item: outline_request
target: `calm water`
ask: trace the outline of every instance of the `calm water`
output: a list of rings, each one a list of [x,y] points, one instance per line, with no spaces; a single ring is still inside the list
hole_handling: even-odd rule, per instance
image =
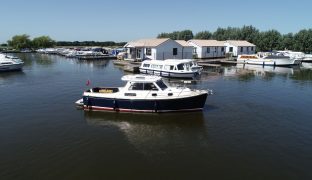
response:
[[[16,54],[26,62],[23,72],[0,73],[0,103],[0,179],[126,179],[206,179],[312,179],[312,64],[304,64],[304,67],[288,68],[279,68],[251,66],[239,67],[233,66],[216,69],[208,69],[196,83],[186,85],[193,88],[214,89],[214,95],[208,97],[204,112],[158,114],[131,114],[96,112],[85,112],[75,108],[74,102],[81,97],[83,90],[87,88],[86,81],[91,80],[91,86],[103,85],[112,86],[120,86],[124,84],[120,79],[124,72],[110,61],[99,61],[87,62],[50,55],[30,54]],[[174,84],[181,84],[180,80],[169,80]]]

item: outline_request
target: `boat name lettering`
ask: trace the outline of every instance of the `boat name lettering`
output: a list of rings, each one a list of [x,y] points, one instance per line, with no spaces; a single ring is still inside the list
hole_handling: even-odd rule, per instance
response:
[[[113,90],[111,89],[101,89],[100,88],[99,93],[113,93]]]

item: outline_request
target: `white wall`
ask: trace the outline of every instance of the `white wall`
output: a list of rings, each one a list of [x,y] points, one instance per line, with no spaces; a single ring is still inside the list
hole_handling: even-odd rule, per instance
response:
[[[237,56],[241,54],[255,54],[255,51],[256,47],[254,46],[247,46],[249,47],[245,46],[244,45],[243,50],[241,53],[241,48],[240,46],[236,47],[238,46],[234,46],[228,43],[225,43],[226,49],[226,53],[229,53],[230,47],[233,47],[233,56]],[[253,47],[253,50],[250,49]],[[247,49],[248,47],[248,51]]]
[[[168,40],[155,48],[156,52],[156,59],[160,60],[171,59],[190,59],[192,58],[192,54],[193,48],[191,47],[184,47],[177,43],[176,41],[172,40]],[[177,55],[173,55],[173,48],[177,48]],[[182,54],[183,52],[183,56]]]
[[[197,56],[197,58],[202,58],[202,48],[191,41],[188,41],[188,42],[192,47],[193,45],[193,51],[195,48],[196,53],[195,53]]]
[[[225,57],[225,46],[222,52],[222,47],[214,46],[208,47],[204,46],[203,48],[202,46],[202,51],[201,58],[216,58]],[[207,48],[211,49],[210,50],[208,53]]]
[[[189,41],[189,44],[195,48],[196,50],[197,58],[216,58],[225,57],[225,54],[226,48],[224,45],[224,50],[222,53],[222,47],[218,46],[213,46],[209,47],[210,49],[210,51],[208,54],[207,49],[208,47],[206,46],[204,46],[202,47],[197,45],[191,41]]]

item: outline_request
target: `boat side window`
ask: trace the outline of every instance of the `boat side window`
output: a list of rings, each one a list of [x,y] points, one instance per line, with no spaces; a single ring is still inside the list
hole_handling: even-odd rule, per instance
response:
[[[161,65],[153,64],[152,63],[151,68],[158,69],[162,69],[163,66]]]
[[[148,90],[148,91],[152,90],[153,91],[157,91],[158,90],[156,86],[152,83],[144,83],[144,90]]]
[[[190,70],[190,66],[192,65],[189,64],[185,64],[185,68],[188,72]]]
[[[143,90],[143,83],[132,83],[130,87],[129,86],[129,90]]]
[[[164,70],[170,70],[170,66],[169,65],[165,65],[164,68]]]
[[[174,66],[172,64],[170,67],[170,70],[174,70]]]
[[[184,70],[184,68],[183,64],[178,64],[177,66],[178,70]]]
[[[168,87],[167,86],[163,81],[160,80],[155,83],[159,86],[159,89],[160,87],[163,91],[164,90]]]
[[[143,64],[143,67],[147,67],[147,68],[151,65],[149,64]]]

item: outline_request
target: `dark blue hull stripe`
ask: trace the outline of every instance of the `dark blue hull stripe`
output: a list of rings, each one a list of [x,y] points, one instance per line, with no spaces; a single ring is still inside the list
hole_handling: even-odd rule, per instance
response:
[[[118,99],[104,98],[89,96],[84,96],[83,99],[84,109],[93,110],[121,111],[126,112],[161,112],[184,111],[190,111],[201,110],[206,102],[207,94],[200,95],[191,97],[175,99],[151,100],[144,100],[122,99]]]

